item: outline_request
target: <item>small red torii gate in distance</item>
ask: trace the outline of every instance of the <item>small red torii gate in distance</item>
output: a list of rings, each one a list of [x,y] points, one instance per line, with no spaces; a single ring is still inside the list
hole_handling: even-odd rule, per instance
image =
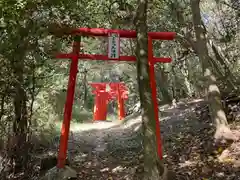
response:
[[[106,120],[107,116],[107,109],[108,103],[109,101],[114,99],[112,92],[110,92],[106,91],[106,83],[90,83],[90,85],[95,89],[92,92],[95,96],[94,110],[93,115],[93,119],[94,121],[99,120]]]
[[[72,109],[74,97],[76,78],[78,71],[78,59],[95,60],[105,60],[126,61],[131,62],[136,60],[136,56],[121,56],[119,53],[117,57],[109,57],[109,55],[95,55],[80,53],[80,36],[100,36],[104,37],[111,36],[113,40],[115,38],[137,38],[137,32],[130,30],[116,30],[97,28],[79,28],[65,34],[70,35],[74,35],[75,37],[72,53],[61,53],[56,55],[56,58],[63,59],[71,59],[71,61],[69,77],[66,102],[64,109],[64,119],[62,125],[60,143],[59,151],[58,156],[58,168],[64,168],[67,154],[68,139],[70,127],[70,123],[72,114]],[[160,126],[158,112],[158,108],[156,86],[154,70],[154,64],[159,62],[160,63],[170,63],[172,58],[160,58],[154,57],[153,52],[153,47],[152,40],[174,40],[176,33],[174,32],[148,32],[148,59],[150,78],[150,83],[152,91],[152,99],[154,107],[154,113],[156,125],[156,129],[157,151],[159,156],[162,160],[162,149],[160,131]],[[115,43],[117,50],[115,48],[114,53],[117,51],[120,52],[120,44]],[[118,37],[114,37],[114,33]]]
[[[93,120],[106,120],[107,114],[107,108],[108,102],[112,100],[117,98],[118,106],[118,112],[119,120],[120,120],[124,119],[125,115],[124,104],[124,99],[125,101],[128,97],[128,92],[126,86],[121,82],[113,82],[111,83],[88,83],[95,89],[91,92],[96,95],[95,96],[94,115]],[[110,89],[107,92],[107,87],[108,85]]]

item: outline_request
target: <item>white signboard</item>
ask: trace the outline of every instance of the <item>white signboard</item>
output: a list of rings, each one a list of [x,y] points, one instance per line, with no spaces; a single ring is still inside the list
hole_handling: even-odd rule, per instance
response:
[[[107,85],[106,83],[106,90],[105,88],[106,92],[110,92],[111,88],[108,83]]]
[[[118,33],[109,33],[108,38],[108,58],[111,59],[119,59],[120,55],[120,38]]]

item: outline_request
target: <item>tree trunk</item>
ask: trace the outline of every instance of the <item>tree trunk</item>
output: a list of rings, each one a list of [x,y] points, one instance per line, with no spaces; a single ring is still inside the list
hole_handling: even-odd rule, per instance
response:
[[[162,96],[161,102],[163,102],[163,104],[167,104],[172,102],[172,97],[169,92],[168,89],[169,84],[168,83],[168,74],[165,73],[164,68],[160,68],[156,74],[156,78],[158,81],[157,85],[159,88],[160,94],[161,92],[161,98]]]
[[[229,86],[233,89],[236,89],[235,85],[236,79],[232,73],[229,67],[226,59],[224,58],[223,53],[221,53],[218,47],[214,43],[212,40],[209,40],[209,44],[212,49],[216,59],[222,66],[223,67],[225,72],[224,77],[225,77],[223,81],[227,81]]]
[[[135,22],[137,34],[136,59],[137,57],[137,73],[139,90],[142,113],[143,132],[144,136],[143,142],[144,146],[144,171],[143,180],[158,180],[167,179],[167,172],[162,160],[160,160],[157,153],[156,132],[156,128],[154,114],[154,107],[153,107],[151,91],[149,75],[148,54],[148,38],[147,31],[148,31],[147,24],[147,10],[148,0],[139,0],[137,10]]]
[[[83,76],[83,83],[82,81],[84,88],[84,98],[83,96],[84,102],[84,108],[87,109],[88,109],[88,103],[87,99],[88,95],[87,84],[87,73],[88,73],[87,69],[84,69]]]
[[[206,88],[207,96],[209,104],[209,108],[211,115],[211,117],[216,127],[215,139],[217,140],[230,139],[235,139],[230,129],[229,129],[227,120],[221,101],[221,97],[219,89],[217,85],[216,79],[211,68],[210,59],[207,47],[206,32],[204,28],[201,20],[200,9],[199,4],[200,6],[200,0],[191,0],[191,7],[193,16],[193,20],[195,32],[197,43],[197,53],[202,64],[203,73],[206,83]]]
[[[27,99],[25,90],[20,86],[22,86],[19,82],[16,87],[16,93],[14,97],[14,102],[15,116],[13,124],[13,130],[15,142],[15,144],[13,144],[13,149],[15,153],[11,154],[13,155],[14,165],[15,163],[14,171],[15,173],[20,172],[23,168],[27,166],[26,156],[24,155],[29,154],[25,152],[27,151],[25,144],[26,145],[28,129],[27,104],[26,106]]]
[[[173,102],[172,101],[172,98],[168,90],[169,83],[168,85],[169,79],[168,75],[164,70],[164,68],[161,68],[160,73],[160,89],[163,96],[164,102],[169,103]]]
[[[178,86],[179,88],[178,82],[180,82],[179,78],[177,76],[175,69],[176,68],[175,65],[173,65],[171,70],[172,72],[172,78],[173,80],[172,85],[172,89],[173,99],[174,101],[178,101],[179,100],[179,96],[177,92]]]
[[[184,60],[182,65],[181,72],[183,74],[184,80],[184,84],[186,88],[187,92],[187,96],[190,97],[192,97],[193,92],[192,90],[192,86],[189,80],[189,69],[188,67],[187,60]]]
[[[28,47],[28,40],[24,38],[26,38],[28,32],[28,28],[21,28],[19,32],[19,37],[15,38],[16,47],[15,52],[8,56],[11,63],[11,69],[13,73],[14,77],[14,88],[15,92],[12,98],[13,100],[14,112],[13,127],[12,125],[13,134],[10,138],[9,152],[9,156],[11,159],[13,167],[12,166],[12,171],[14,174],[24,170],[25,173],[27,173],[27,169],[29,153],[28,152],[29,148],[27,143],[28,139],[29,124],[28,120],[29,120],[28,114],[27,103],[27,96],[26,91],[24,87],[24,66],[25,66],[24,62],[26,50]]]
[[[5,99],[6,95],[5,92],[2,92],[1,96],[0,109],[0,122],[4,114],[4,110],[5,106],[4,108],[5,103]]]
[[[27,95],[25,90],[23,86],[24,86],[24,79],[23,75],[24,71],[24,57],[25,57],[21,51],[17,50],[16,49],[16,54],[13,58],[14,60],[12,64],[12,67],[16,81],[15,82],[15,94],[13,98],[14,110],[14,115],[15,115],[13,123],[13,129],[14,137],[13,135],[14,140],[12,141],[14,141],[12,149],[13,151],[12,155],[12,159],[15,165],[13,166],[14,173],[17,173],[27,166],[27,159],[28,155],[27,151],[26,146],[28,131],[28,123],[27,102]]]

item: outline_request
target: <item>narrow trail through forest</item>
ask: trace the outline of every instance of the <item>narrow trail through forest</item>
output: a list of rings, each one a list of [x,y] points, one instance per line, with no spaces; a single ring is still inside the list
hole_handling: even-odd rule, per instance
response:
[[[239,150],[240,146],[239,142],[234,143],[235,149],[214,145],[213,140],[214,129],[211,125],[210,119],[203,119],[202,110],[205,106],[205,103],[202,99],[189,102],[181,102],[175,107],[166,105],[160,107],[161,130],[164,153],[164,158],[169,167],[175,171],[179,179],[183,180],[187,179],[192,180],[240,180],[240,175],[239,166],[237,166],[237,160],[240,156]],[[141,176],[140,167],[142,163],[142,157],[141,129],[141,120],[140,113],[135,113],[128,117],[126,123],[119,124],[119,121],[111,122],[97,122],[71,127],[71,133],[69,143],[69,158],[71,162],[71,166],[77,170],[80,179],[103,180],[111,179],[115,180],[138,180]],[[235,160],[228,158],[220,162],[218,156],[225,150],[234,151]]]

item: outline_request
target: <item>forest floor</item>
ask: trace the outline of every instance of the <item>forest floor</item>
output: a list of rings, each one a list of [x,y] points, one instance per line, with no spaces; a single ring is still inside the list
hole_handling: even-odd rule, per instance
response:
[[[240,142],[236,142],[229,144],[214,144],[214,137],[213,139],[214,130],[208,116],[204,112],[205,104],[203,100],[194,100],[196,101],[186,102],[181,101],[176,107],[166,105],[159,108],[161,120],[161,130],[164,153],[164,159],[169,168],[176,172],[178,180],[240,180]],[[69,157],[71,166],[78,172],[79,180],[136,180],[141,179],[141,173],[139,168],[142,164],[142,150],[141,139],[137,132],[141,124],[141,116],[137,114],[130,117],[125,123],[121,124],[117,121],[109,122],[99,122],[91,123],[75,126],[71,128],[72,132],[70,137],[69,146]],[[240,131],[240,123],[235,123],[232,127],[236,131]]]

